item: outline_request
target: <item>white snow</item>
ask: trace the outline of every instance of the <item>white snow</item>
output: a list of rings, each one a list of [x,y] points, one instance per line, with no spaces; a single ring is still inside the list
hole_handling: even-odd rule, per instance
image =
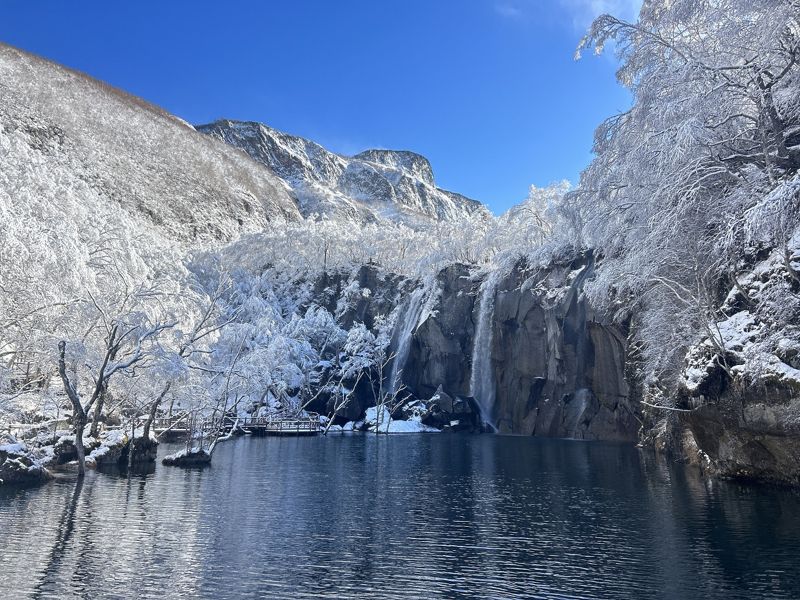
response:
[[[416,420],[397,420],[391,419],[386,433],[439,433],[438,429],[426,425]]]
[[[351,157],[342,156],[329,151],[313,141],[281,132],[263,124],[223,120],[197,129],[245,151],[253,158],[269,166],[294,192],[304,216],[330,218],[362,224],[378,220],[388,220],[403,223],[413,228],[430,228],[437,221],[453,221],[479,212],[489,218],[489,211],[478,202],[436,187],[430,165],[424,157],[408,151],[369,150]]]
[[[410,420],[398,420],[392,419],[389,410],[384,406],[379,407],[375,406],[367,409],[365,420],[369,431],[379,433],[430,433],[439,432],[438,429],[425,425],[417,417]]]
[[[800,370],[792,367],[782,361],[776,355],[770,355],[767,359],[765,367],[766,372],[776,377],[782,381],[789,382],[800,385]]]
[[[7,444],[0,445],[0,451],[5,452],[11,454],[22,454],[26,452],[27,446],[23,443],[9,443]]]

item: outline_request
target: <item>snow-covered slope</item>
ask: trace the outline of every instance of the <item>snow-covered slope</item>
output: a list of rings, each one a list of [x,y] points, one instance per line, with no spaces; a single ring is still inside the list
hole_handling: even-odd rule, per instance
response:
[[[306,216],[314,214],[330,217],[342,217],[362,222],[376,221],[385,218],[415,226],[422,226],[433,221],[452,220],[480,211],[488,214],[487,209],[479,202],[436,187],[431,166],[425,157],[409,151],[369,150],[351,157],[338,155],[309,140],[283,133],[259,123],[223,120],[211,124],[198,126],[198,130],[244,150],[254,159],[267,165],[293,189],[302,213]]]
[[[40,200],[56,204],[79,188],[90,215],[90,203],[123,210],[146,226],[151,224],[173,241],[230,240],[242,232],[260,231],[271,222],[299,219],[297,207],[285,185],[267,169],[233,148],[195,131],[190,125],[150,104],[86,76],[5,45],[0,45],[0,187],[11,194],[12,203],[28,192]]]

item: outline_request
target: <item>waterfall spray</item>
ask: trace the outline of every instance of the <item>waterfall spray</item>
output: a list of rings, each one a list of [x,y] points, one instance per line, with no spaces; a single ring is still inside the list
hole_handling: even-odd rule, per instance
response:
[[[400,328],[398,330],[395,356],[393,360],[388,385],[388,389],[391,394],[395,394],[400,386],[400,377],[408,358],[413,334],[417,327],[425,306],[425,287],[420,287],[413,291],[405,308],[399,318],[398,324]]]
[[[478,316],[473,344],[472,361],[472,368],[470,382],[470,395],[475,398],[480,408],[483,422],[494,428],[493,413],[495,398],[495,383],[491,360],[491,354],[493,338],[493,321],[495,294],[499,278],[499,271],[493,271],[481,284],[478,302]]]

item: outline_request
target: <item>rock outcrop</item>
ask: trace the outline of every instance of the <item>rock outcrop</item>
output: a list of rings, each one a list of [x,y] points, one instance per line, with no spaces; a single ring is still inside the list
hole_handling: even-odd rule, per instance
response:
[[[500,432],[553,437],[634,441],[637,435],[638,423],[628,400],[628,388],[625,376],[626,332],[595,315],[582,293],[583,284],[594,270],[594,257],[587,255],[574,261],[539,270],[521,264],[497,281],[493,293],[490,342],[487,347],[493,393],[487,417]],[[429,398],[442,386],[444,393],[464,397],[473,396],[472,366],[466,357],[472,357],[480,308],[476,300],[480,283],[472,278],[466,266],[453,265],[439,273],[436,304],[415,327],[409,353],[403,369],[403,382],[416,397]]]
[[[452,431],[479,432],[482,428],[480,409],[473,398],[460,396],[452,397],[445,392],[441,386],[426,404],[426,412],[421,418],[422,423],[443,431]]]
[[[205,449],[194,449],[190,450],[184,450],[174,454],[165,456],[162,460],[162,464],[167,466],[190,467],[202,467],[211,465],[212,453]]]
[[[593,273],[594,263],[591,255],[575,262],[532,273],[525,269],[518,269],[498,285],[495,299],[493,343],[491,353],[496,382],[496,394],[493,416],[494,422],[500,431],[552,437],[615,440],[635,440],[638,424],[628,403],[628,391],[625,377],[626,335],[620,328],[598,318],[582,294],[583,284]]]
[[[0,436],[0,486],[7,485],[34,485],[45,481],[51,478],[49,471],[45,468],[44,461],[35,458],[25,444],[6,436]]]
[[[676,394],[676,410],[663,420],[654,439],[656,447],[700,466],[709,474],[726,478],[794,485],[800,485],[800,348],[797,325],[800,306],[800,239],[789,251],[776,250],[755,264],[751,272],[740,277],[720,307],[721,317],[701,340],[689,349],[681,381]]]

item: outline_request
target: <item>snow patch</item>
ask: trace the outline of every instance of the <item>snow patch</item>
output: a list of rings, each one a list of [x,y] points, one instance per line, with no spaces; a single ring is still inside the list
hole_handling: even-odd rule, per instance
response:
[[[439,432],[438,429],[425,425],[417,418],[413,418],[409,420],[398,420],[392,419],[389,411],[385,406],[377,407],[369,407],[366,412],[365,423],[369,431],[377,433],[428,433]]]

